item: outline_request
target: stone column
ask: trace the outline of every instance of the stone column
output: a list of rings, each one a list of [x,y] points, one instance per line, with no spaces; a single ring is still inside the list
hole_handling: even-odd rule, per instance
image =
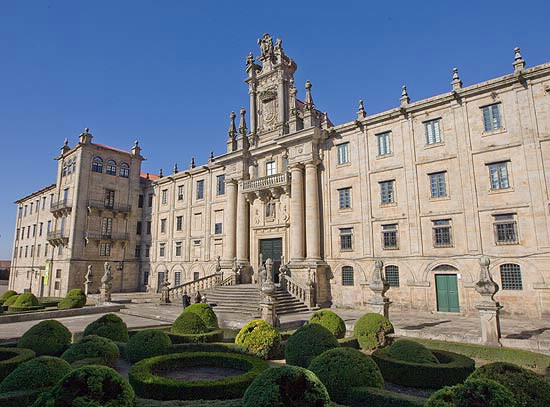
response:
[[[234,180],[230,180],[226,182],[226,202],[224,214],[224,224],[223,226],[225,231],[224,254],[224,260],[231,262],[236,255],[236,221],[237,199],[237,182]]]
[[[316,260],[320,259],[320,225],[319,202],[317,170],[317,162],[313,161],[305,164],[305,195],[306,199],[305,204],[305,214],[307,227],[305,231],[306,233],[306,244],[307,260]]]
[[[480,276],[475,288],[477,292],[481,295],[482,301],[476,307],[480,313],[482,343],[493,346],[502,346],[500,342],[501,335],[500,326],[499,313],[502,307],[493,297],[499,289],[498,285],[492,280],[489,270],[490,259],[486,256],[482,256],[479,261],[480,265]]]
[[[246,199],[246,195],[239,189],[237,196],[237,223],[236,238],[237,260],[241,263],[248,263],[249,259],[249,205]]]
[[[294,164],[290,166],[291,174],[291,192],[290,215],[290,253],[291,261],[300,261],[304,259],[304,208],[303,175],[303,169],[301,164]]]

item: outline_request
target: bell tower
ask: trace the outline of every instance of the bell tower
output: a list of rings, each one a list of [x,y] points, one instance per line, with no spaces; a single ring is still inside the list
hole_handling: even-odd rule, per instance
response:
[[[266,33],[258,41],[260,48],[260,55],[255,59],[251,52],[248,56],[246,63],[246,71],[248,76],[245,82],[249,85],[250,105],[250,138],[253,144],[261,143],[263,139],[269,139],[288,133],[291,107],[290,98],[293,87],[293,75],[297,68],[296,63],[284,53],[282,46],[282,40],[277,39],[274,44],[271,36]]]

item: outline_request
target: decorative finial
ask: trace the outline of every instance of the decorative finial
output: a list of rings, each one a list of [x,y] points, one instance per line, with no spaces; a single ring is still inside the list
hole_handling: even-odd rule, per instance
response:
[[[89,134],[89,128],[85,128],[84,131],[85,134]]]
[[[246,66],[248,67],[252,65],[253,65],[254,61],[254,57],[252,52],[249,52],[246,59]]]
[[[139,144],[138,140],[135,140],[134,145],[134,147],[138,147],[139,145]]]
[[[453,70],[452,82],[451,82],[453,90],[456,90],[462,88],[462,82],[459,77],[458,70],[459,69],[455,67]]]
[[[518,47],[514,48],[514,53],[515,53],[513,66],[515,72],[519,72],[525,68],[525,62],[522,57],[520,53],[520,49],[521,48]]]
[[[159,171],[159,178],[162,178],[163,176],[163,172],[162,167]]]
[[[402,88],[402,92],[400,100],[402,106],[410,103],[410,99],[407,92],[407,89],[405,85],[403,85]]]
[[[243,106],[243,108],[240,109],[240,118],[239,129],[239,133],[241,136],[245,136],[247,132],[247,129],[245,117],[246,111]]]
[[[235,112],[231,112],[230,115],[230,123],[228,133],[228,137],[231,142],[236,136],[237,132],[235,124],[235,120],[236,116]]]
[[[364,105],[363,100],[359,100],[359,108],[357,112],[357,116],[359,120],[365,118],[366,116],[366,112],[364,108]]]
[[[195,162],[195,157],[192,157],[191,160],[190,164],[190,168],[192,169],[196,167]]]
[[[306,93],[305,102],[305,109],[308,110],[313,110],[314,106],[313,97],[312,99],[311,91],[312,85],[311,83],[308,79],[305,84]]]
[[[210,152],[209,161],[214,161],[214,155],[213,151]]]
[[[64,147],[68,147],[68,140],[69,139],[65,138],[64,143]]]
[[[178,168],[177,163],[175,163],[173,169],[173,173],[176,174],[178,173]]]

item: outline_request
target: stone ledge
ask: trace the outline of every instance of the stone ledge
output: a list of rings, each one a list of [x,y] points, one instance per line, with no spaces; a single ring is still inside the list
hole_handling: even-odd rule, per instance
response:
[[[81,308],[62,310],[43,311],[9,315],[0,315],[0,324],[13,323],[27,321],[49,319],[94,314],[116,312],[120,311],[125,306],[118,304],[93,306]]]

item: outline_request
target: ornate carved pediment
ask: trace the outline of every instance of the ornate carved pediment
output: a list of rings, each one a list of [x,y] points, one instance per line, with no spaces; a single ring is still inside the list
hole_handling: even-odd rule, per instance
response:
[[[267,102],[271,100],[273,100],[277,98],[277,93],[275,89],[268,89],[259,93],[259,99],[263,102]]]

